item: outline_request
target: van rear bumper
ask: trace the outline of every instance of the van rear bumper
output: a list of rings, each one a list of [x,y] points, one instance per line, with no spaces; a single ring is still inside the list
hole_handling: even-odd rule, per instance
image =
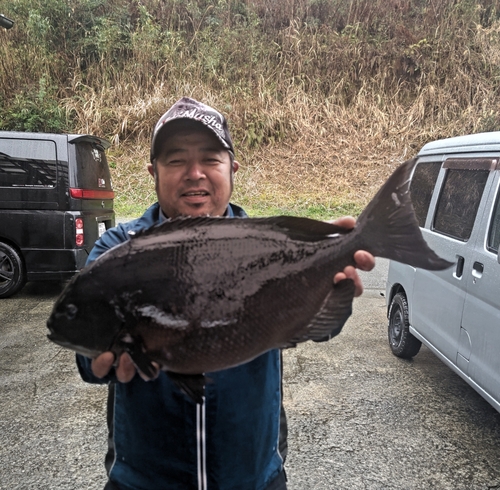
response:
[[[88,257],[88,252],[84,249],[57,250],[45,249],[23,249],[22,251],[25,261],[28,281],[47,280],[61,280],[70,278],[81,269],[83,268]]]

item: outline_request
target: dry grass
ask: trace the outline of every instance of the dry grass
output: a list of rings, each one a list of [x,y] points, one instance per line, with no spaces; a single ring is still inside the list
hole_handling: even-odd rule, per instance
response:
[[[158,117],[178,98],[186,94],[214,106],[228,115],[240,163],[234,199],[256,214],[293,213],[319,217],[358,212],[397,165],[414,155],[426,141],[467,133],[500,129],[500,0],[460,0],[445,2],[417,0],[282,0],[275,2],[248,0],[177,2],[110,0],[89,16],[85,9],[88,0],[72,0],[76,6],[69,17],[65,14],[68,3],[54,0],[44,8],[59,8],[33,17],[9,37],[0,32],[4,71],[0,70],[0,116],[20,112],[11,102],[35,90],[37,102],[47,100],[33,81],[43,77],[52,82],[52,92],[72,123],[71,130],[102,135],[114,142],[109,153],[119,214],[138,214],[155,199],[152,182],[147,172],[150,132]],[[67,33],[64,44],[46,24],[56,17]],[[15,5],[30,9],[29,0],[19,0]],[[9,9],[8,0],[0,0],[0,8]],[[77,33],[71,48],[70,32]]]
[[[233,105],[236,117],[231,118],[232,112],[227,111],[231,125],[243,149],[237,152],[237,158],[242,164],[236,178],[234,201],[244,205],[255,215],[283,213],[324,217],[358,213],[394,169],[403,161],[414,156],[422,145],[431,140],[480,130],[486,114],[499,104],[492,92],[477,93],[477,99],[465,110],[458,109],[452,96],[445,91],[427,87],[408,107],[386,100],[381,108],[380,100],[368,91],[361,91],[355,104],[345,107],[324,102],[320,105],[316,99],[299,90],[289,94],[290,100],[280,101],[261,95],[257,105],[271,125],[279,121],[287,121],[286,137],[278,137],[276,142],[248,147],[240,136],[245,133],[237,124],[244,125],[251,104],[247,101],[235,100]],[[185,94],[191,95],[217,107],[222,107],[228,103],[199,88],[191,90],[187,87],[170,97],[152,97],[123,107],[121,127],[127,126],[140,136],[121,140],[117,132],[110,160],[114,163],[113,176],[118,195],[118,209],[131,214],[138,213],[137,204],[143,207],[154,201],[152,183],[146,171],[149,155],[149,132],[156,118],[178,97]]]

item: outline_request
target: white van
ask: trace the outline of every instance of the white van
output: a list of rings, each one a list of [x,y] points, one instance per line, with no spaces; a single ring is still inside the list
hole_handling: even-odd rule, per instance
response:
[[[432,272],[390,261],[386,294],[389,320],[388,332],[390,348],[397,357],[410,358],[416,355],[423,343],[488,401],[496,410],[500,411],[500,260],[499,256],[500,230],[500,132],[491,132],[439,140],[425,145],[417,156],[418,163],[413,174],[410,188],[417,218],[424,236],[432,249],[440,256],[454,263],[453,267],[443,271]]]

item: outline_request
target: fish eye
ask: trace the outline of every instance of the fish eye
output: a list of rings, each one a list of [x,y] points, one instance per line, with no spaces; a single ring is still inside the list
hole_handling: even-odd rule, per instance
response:
[[[77,306],[73,304],[69,304],[66,306],[66,310],[65,312],[66,316],[69,320],[73,320],[76,317],[78,310]]]

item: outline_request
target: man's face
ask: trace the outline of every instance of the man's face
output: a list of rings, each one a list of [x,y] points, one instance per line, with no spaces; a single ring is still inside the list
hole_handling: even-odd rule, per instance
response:
[[[223,215],[228,205],[232,190],[232,173],[238,169],[238,164],[235,160],[232,165],[229,152],[224,148],[216,136],[209,130],[197,124],[193,124],[174,131],[164,140],[154,166],[150,165],[148,170],[155,178],[156,190],[160,206],[167,217],[172,218],[179,216],[218,216]]]

